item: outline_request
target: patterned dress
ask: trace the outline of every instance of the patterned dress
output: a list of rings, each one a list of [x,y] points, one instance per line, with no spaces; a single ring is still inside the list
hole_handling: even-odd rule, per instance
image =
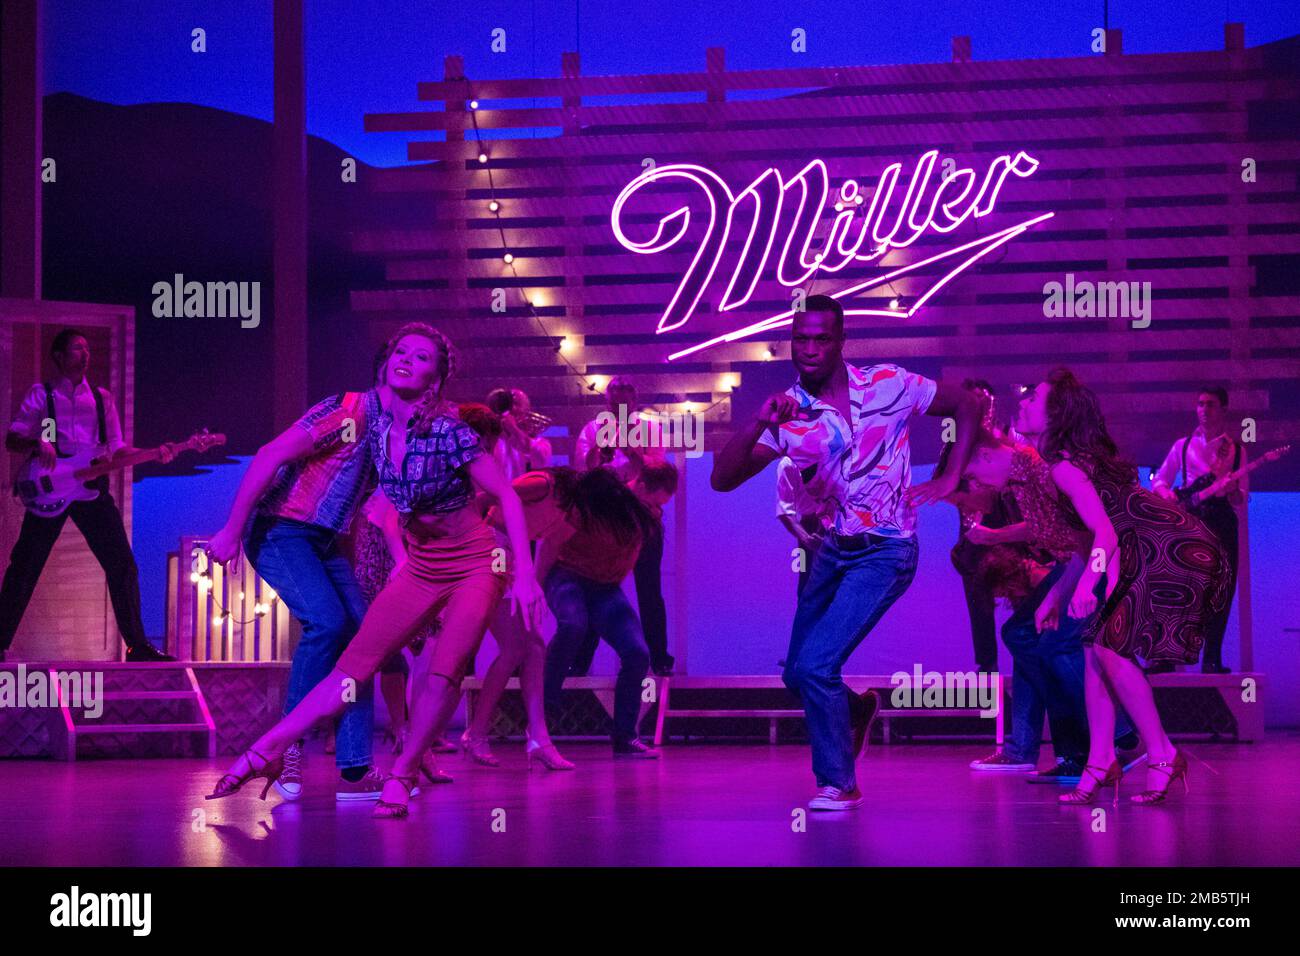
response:
[[[1120,553],[1119,581],[1115,589],[1083,631],[1083,644],[1098,644],[1122,656],[1154,662],[1196,663],[1206,634],[1215,617],[1224,612],[1231,598],[1228,556],[1214,535],[1199,519],[1134,482],[1126,484],[1100,473],[1090,460],[1076,457],[1073,462],[1090,477],[1118,536]],[[1085,527],[1064,495],[1060,500],[1068,521],[1079,530]]]

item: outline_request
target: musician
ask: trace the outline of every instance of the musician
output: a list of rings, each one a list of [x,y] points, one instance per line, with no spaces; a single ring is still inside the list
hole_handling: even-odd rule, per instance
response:
[[[107,475],[88,484],[101,493],[93,500],[73,502],[64,513],[50,518],[27,511],[0,589],[0,662],[10,647],[52,548],[68,517],[78,527],[105,574],[117,625],[127,649],[127,662],[173,661],[149,644],[142,620],[137,567],[119,509],[110,494]],[[6,435],[5,446],[13,454],[36,457],[43,468],[53,470],[57,461],[92,449],[116,460],[137,452],[125,444],[119,417],[111,393],[86,381],[90,352],[87,338],[78,329],[61,329],[52,342],[51,355],[57,374],[51,382],[34,384],[25,396]],[[166,463],[175,456],[171,447],[163,445],[158,459]]]
[[[528,472],[541,469],[551,465],[552,444],[539,433],[550,421],[543,415],[532,413],[529,396],[522,389],[499,387],[488,394],[486,405],[501,418],[501,440],[495,443],[494,457],[509,481]]]
[[[1201,388],[1196,401],[1197,427],[1190,435],[1175,442],[1161,466],[1152,477],[1152,489],[1168,500],[1178,500],[1173,488],[1178,475],[1182,476],[1181,488],[1187,487],[1203,476],[1210,475],[1215,480],[1246,465],[1246,454],[1243,446],[1227,433],[1228,392],[1219,385]],[[1223,545],[1228,555],[1232,578],[1229,602],[1207,630],[1201,670],[1205,673],[1228,673],[1230,669],[1222,663],[1222,646],[1231,608],[1231,598],[1235,593],[1238,564],[1238,509],[1245,503],[1249,480],[1243,476],[1212,497],[1189,509],[1207,525]]]

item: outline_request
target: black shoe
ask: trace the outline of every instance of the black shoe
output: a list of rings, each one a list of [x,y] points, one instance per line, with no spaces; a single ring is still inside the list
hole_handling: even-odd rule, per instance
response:
[[[646,745],[638,737],[626,742],[614,742],[613,750],[615,758],[660,759],[660,751]]]
[[[1220,663],[1211,663],[1207,662],[1203,664],[1201,669],[1203,674],[1226,674],[1231,673],[1231,669]]]
[[[1078,785],[1083,769],[1082,764],[1066,759],[1061,759],[1053,767],[1040,771],[1036,771],[1028,775],[1027,782],[1034,784]]]
[[[155,649],[152,645],[144,644],[129,647],[126,654],[126,662],[130,663],[153,662],[175,662],[176,658],[165,654]]]
[[[862,752],[870,733],[871,726],[878,712],[880,703],[879,695],[873,690],[869,689],[856,697],[862,703],[855,713],[851,714],[852,722],[852,754],[855,761]]]

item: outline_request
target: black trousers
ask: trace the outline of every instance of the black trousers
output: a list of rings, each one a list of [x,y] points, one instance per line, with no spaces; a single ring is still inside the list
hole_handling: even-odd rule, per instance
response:
[[[26,513],[0,588],[0,652],[10,647],[53,546],[67,519],[71,518],[104,571],[118,627],[128,647],[148,645],[142,621],[137,567],[119,509],[106,489],[95,500],[74,502],[62,515],[52,518]]]
[[[1228,554],[1231,573],[1230,598],[1222,613],[1208,624],[1202,660],[1204,664],[1222,665],[1222,648],[1231,610],[1232,600],[1235,596],[1238,570],[1238,549],[1239,523],[1237,515],[1232,506],[1224,498],[1211,498],[1197,509],[1196,513],[1220,542]]]
[[[979,560],[987,549],[972,543],[963,536],[953,550],[952,555],[953,564],[961,576],[969,616],[973,648],[977,667],[980,671],[995,672],[998,666],[998,651],[994,596],[977,572]]]
[[[656,528],[643,544],[633,571],[640,621],[653,668],[663,669],[673,662],[668,650],[667,618],[662,586],[661,568],[664,548],[664,535],[661,523],[656,523]],[[599,635],[591,634],[579,650],[569,673],[572,676],[585,676],[589,671],[599,644]]]

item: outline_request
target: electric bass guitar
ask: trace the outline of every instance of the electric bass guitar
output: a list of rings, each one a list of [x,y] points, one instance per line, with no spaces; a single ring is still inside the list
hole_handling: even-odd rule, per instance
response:
[[[90,450],[56,460],[53,470],[45,468],[34,454],[20,467],[15,484],[15,491],[26,509],[41,517],[56,517],[64,513],[73,502],[95,500],[101,491],[88,487],[86,483],[117,470],[160,459],[165,445],[109,460]],[[209,433],[206,429],[193,435],[188,440],[170,445],[174,455],[189,450],[201,452],[226,443],[226,435]]]
[[[1291,445],[1285,445],[1266,453],[1259,458],[1228,474],[1216,479],[1212,472],[1202,475],[1188,485],[1173,491],[1184,508],[1190,510],[1202,504],[1208,499],[1217,495],[1234,482],[1262,465],[1276,460],[1290,451]]]

